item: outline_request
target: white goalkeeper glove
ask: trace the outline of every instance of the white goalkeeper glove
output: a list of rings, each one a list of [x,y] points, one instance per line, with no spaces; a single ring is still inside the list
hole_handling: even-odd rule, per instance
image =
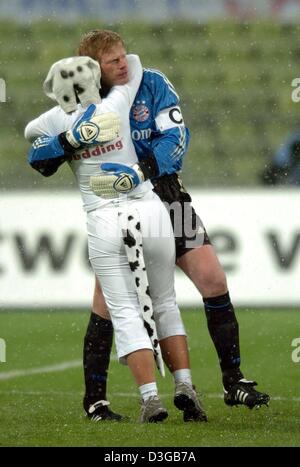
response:
[[[78,148],[85,145],[93,145],[99,143],[105,143],[110,141],[119,136],[121,123],[119,115],[114,112],[109,112],[94,116],[96,109],[96,105],[91,104],[82,116],[80,117],[72,128],[66,132],[66,139],[73,148]]]
[[[121,194],[128,193],[138,186],[141,183],[146,180],[144,174],[139,164],[134,164],[132,167],[117,163],[101,163],[100,169],[111,173],[108,173],[90,177],[90,186],[94,193],[98,196],[109,199],[118,197]]]

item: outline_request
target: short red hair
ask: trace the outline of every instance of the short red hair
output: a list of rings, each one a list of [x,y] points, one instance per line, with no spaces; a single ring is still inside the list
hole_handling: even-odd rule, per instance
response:
[[[96,29],[88,32],[83,35],[80,42],[78,50],[78,55],[83,56],[88,56],[96,60],[100,58],[102,54],[108,51],[117,44],[121,44],[125,47],[124,41],[119,34],[113,31],[109,30],[104,30]]]

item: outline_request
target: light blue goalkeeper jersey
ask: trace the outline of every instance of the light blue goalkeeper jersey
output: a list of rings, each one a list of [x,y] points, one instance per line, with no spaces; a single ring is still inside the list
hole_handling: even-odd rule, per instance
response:
[[[140,160],[144,159],[151,153],[155,156],[159,169],[159,176],[176,172],[181,169],[184,155],[186,153],[190,137],[188,128],[185,127],[179,104],[179,97],[173,86],[162,72],[152,69],[144,69],[143,78],[130,113],[130,119],[131,133],[137,155]]]

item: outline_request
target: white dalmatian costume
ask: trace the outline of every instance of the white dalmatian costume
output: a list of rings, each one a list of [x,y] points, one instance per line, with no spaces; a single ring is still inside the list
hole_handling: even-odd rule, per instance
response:
[[[157,332],[157,340],[176,335],[185,335],[185,331],[176,302],[174,287],[175,245],[171,223],[167,210],[159,198],[152,190],[153,186],[149,180],[141,184],[128,194],[112,199],[105,199],[95,195],[90,187],[90,176],[101,174],[100,163],[107,162],[118,162],[123,164],[132,165],[138,161],[131,138],[129,113],[142,78],[142,67],[137,56],[129,54],[128,59],[131,80],[125,85],[113,87],[109,94],[97,107],[97,113],[118,112],[121,118],[121,128],[120,137],[108,144],[90,147],[78,150],[69,164],[76,177],[83,200],[83,206],[87,213],[87,221],[89,256],[94,271],[101,284],[103,292],[113,323],[118,356],[121,362],[125,363],[125,356],[140,349],[153,349],[152,343],[144,323],[143,314],[149,311],[141,308],[137,291],[139,286],[145,288],[144,278],[134,274],[135,261],[139,262],[140,247],[135,248],[136,260],[129,263],[125,248],[126,241],[129,241],[133,226],[129,223],[124,233],[124,220],[135,213],[134,218],[138,218],[139,228],[143,241],[143,253],[149,286],[143,293],[149,296],[150,292]],[[79,103],[77,110],[71,115],[66,114],[58,105],[28,124],[25,130],[25,137],[30,140],[43,135],[54,136],[69,129],[84,111],[83,107]]]
[[[144,321],[144,325],[151,341],[155,360],[158,368],[162,376],[165,376],[164,365],[163,359],[158,339],[157,330],[154,315],[153,305],[150,291],[149,280],[144,258],[143,243],[143,239],[139,214],[137,210],[132,210],[126,209],[119,212],[119,217],[121,224],[122,234],[126,253],[129,263],[130,268],[134,278],[139,304],[142,311],[142,316]]]

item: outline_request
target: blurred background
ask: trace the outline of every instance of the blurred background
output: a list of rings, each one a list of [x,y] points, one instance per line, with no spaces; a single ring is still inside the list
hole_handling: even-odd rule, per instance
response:
[[[35,185],[41,188],[74,186],[72,176],[67,168],[51,179],[44,180],[26,165],[25,160],[28,145],[23,137],[24,126],[29,120],[54,105],[42,92],[42,83],[51,64],[62,57],[75,54],[81,34],[92,28],[110,28],[120,33],[125,40],[129,51],[140,54],[144,66],[157,68],[166,74],[179,93],[185,121],[192,134],[189,153],[184,165],[183,177],[187,186],[202,187],[229,186],[241,187],[260,185],[263,171],[278,147],[291,132],[300,128],[299,106],[291,100],[292,80],[299,75],[300,48],[299,39],[300,2],[296,1],[254,1],[236,0],[190,1],[170,0],[160,1],[126,0],[122,1],[88,0],[81,1],[59,0],[15,0],[8,2],[0,2],[0,42],[1,46],[0,77],[6,81],[6,103],[0,105],[1,132],[0,137],[0,187],[1,191],[19,188],[27,190]]]

